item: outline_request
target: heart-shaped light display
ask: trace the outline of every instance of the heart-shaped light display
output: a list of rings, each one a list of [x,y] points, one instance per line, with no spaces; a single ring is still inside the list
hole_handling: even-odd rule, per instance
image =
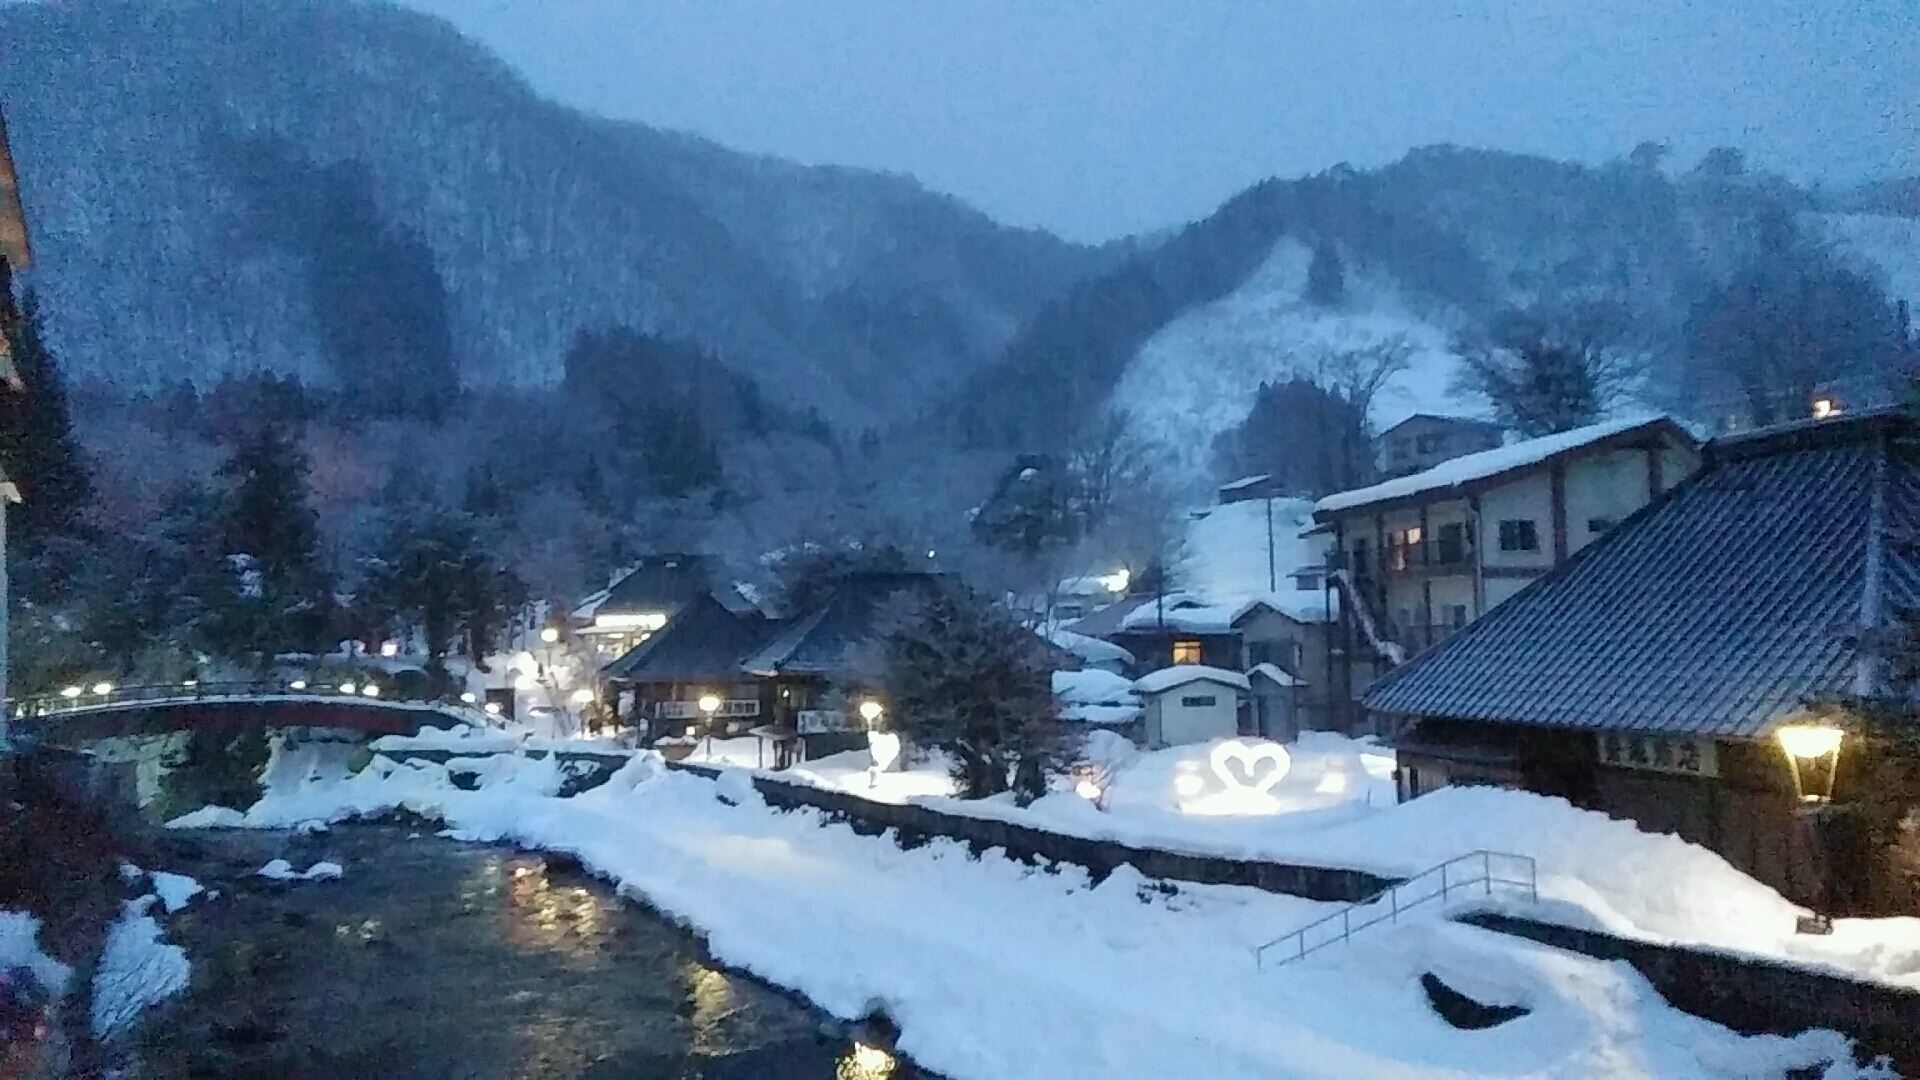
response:
[[[889,771],[901,756],[902,744],[900,734],[893,732],[868,731],[869,747],[874,769],[879,772]]]
[[[1292,761],[1284,746],[1271,742],[1248,743],[1238,740],[1226,740],[1214,746],[1209,755],[1208,763],[1217,785],[1217,790],[1205,790],[1205,786],[1193,782],[1200,778],[1194,773],[1185,773],[1176,784],[1182,810],[1189,813],[1213,815],[1246,815],[1275,813],[1281,806],[1271,791],[1286,777]]]

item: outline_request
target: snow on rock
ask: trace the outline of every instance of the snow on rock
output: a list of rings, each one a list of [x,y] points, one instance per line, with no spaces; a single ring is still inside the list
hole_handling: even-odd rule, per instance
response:
[[[40,950],[37,937],[41,924],[37,917],[24,912],[0,910],[0,970],[23,967],[32,971],[36,979],[56,997],[64,993],[72,969]]]
[[[1544,461],[1550,457],[1666,419],[1642,415],[1609,420],[1551,435],[1526,440],[1454,458],[1426,470],[1365,487],[1326,496],[1315,503],[1315,510],[1326,514],[1411,495],[1450,488]]]
[[[1333,311],[1302,300],[1310,251],[1295,240],[1284,238],[1242,286],[1228,296],[1191,310],[1161,328],[1130,361],[1113,393],[1114,404],[1132,418],[1136,432],[1158,444],[1156,461],[1170,478],[1195,490],[1208,489],[1214,436],[1244,421],[1261,382],[1285,381],[1322,354],[1365,348],[1403,338],[1412,349],[1410,366],[1377,393],[1370,419],[1381,430],[1417,412],[1465,413],[1449,390],[1459,361],[1449,348],[1447,331],[1412,314],[1385,283],[1371,281],[1355,267],[1348,280],[1349,306]]]
[[[186,989],[192,968],[182,948],[165,942],[159,925],[149,912],[158,897],[148,896],[125,903],[121,917],[110,927],[92,982],[91,1030],[96,1038],[106,1039],[122,1032],[147,1009]]]
[[[171,829],[237,828],[245,824],[243,812],[228,807],[209,805],[174,818],[165,823],[165,827]]]
[[[273,859],[256,871],[258,876],[280,881],[305,881],[336,880],[344,876],[344,868],[338,862],[326,861],[315,862],[304,871],[296,871],[286,859]]]
[[[200,882],[190,876],[162,871],[153,871],[148,874],[153,890],[168,914],[176,913],[186,907],[192,898],[204,892],[205,888]]]

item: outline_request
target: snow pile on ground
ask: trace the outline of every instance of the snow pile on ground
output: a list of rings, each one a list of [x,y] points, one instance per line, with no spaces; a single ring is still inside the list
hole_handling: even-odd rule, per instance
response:
[[[1099,638],[1056,628],[1047,635],[1053,644],[1077,656],[1089,666],[1123,669],[1134,664],[1136,660],[1128,650]]]
[[[900,1050],[947,1076],[1268,1077],[1277,1075],[1418,1076],[1766,1075],[1846,1056],[1845,1040],[1830,1032],[1747,1039],[1669,1008],[1624,965],[1599,963],[1440,920],[1414,921],[1296,965],[1260,973],[1251,962],[1252,947],[1332,906],[1245,889],[1184,885],[1169,895],[1124,868],[1097,885],[1072,867],[1049,872],[938,840],[908,852],[807,811],[775,813],[758,798],[743,772],[718,785],[637,757],[602,786],[564,800],[512,789],[460,791],[443,769],[371,766],[358,776],[268,794],[301,818],[340,819],[382,806],[438,815],[456,834],[569,853],[631,893],[702,930],[715,957],[803,994],[823,1008],[848,1020],[883,1011],[901,1027]],[[1431,1011],[1417,982],[1425,971],[1534,1010],[1526,1017],[1479,1033],[1454,1030]],[[250,824],[276,817],[258,805],[246,814]]]
[[[528,726],[507,724],[502,726],[453,725],[446,727],[424,726],[414,735],[384,735],[371,743],[372,750],[385,752],[418,751],[442,751],[467,754],[481,754],[517,750],[558,751],[623,754],[631,750],[612,739],[574,738],[556,738],[539,736]]]
[[[178,816],[166,822],[165,827],[171,829],[237,828],[244,826],[244,816],[241,811],[222,806],[208,805]]]
[[[70,968],[39,949],[37,936],[40,928],[39,918],[23,912],[0,910],[0,970],[22,967],[29,969],[42,986],[46,987],[54,997],[61,996],[72,973]]]
[[[273,859],[256,871],[258,876],[280,881],[307,881],[336,880],[344,876],[344,869],[339,863],[330,861],[317,861],[304,871],[296,871],[286,859]]]
[[[162,871],[146,871],[133,864],[123,861],[120,865],[120,877],[130,884],[138,884],[143,878],[149,883],[151,894],[157,898],[169,915],[185,908],[192,898],[204,892],[206,888],[190,876]]]
[[[192,967],[182,949],[164,941],[159,925],[149,912],[158,897],[146,896],[125,903],[121,917],[110,928],[92,983],[91,1029],[96,1038],[106,1039],[126,1029],[145,1009],[181,992],[187,986]]]

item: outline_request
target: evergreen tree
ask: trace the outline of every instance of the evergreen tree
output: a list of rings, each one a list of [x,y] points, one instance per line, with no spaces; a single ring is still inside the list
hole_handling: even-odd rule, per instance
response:
[[[1215,470],[1223,481],[1263,474],[1274,478],[1281,491],[1310,498],[1363,485],[1372,479],[1374,467],[1362,410],[1308,380],[1294,377],[1284,383],[1261,384],[1245,421],[1217,437],[1214,444]]]
[[[0,388],[0,468],[20,489],[24,503],[9,510],[9,530],[26,546],[51,535],[74,535],[82,530],[83,513],[92,493],[90,476],[74,440],[65,391],[54,356],[45,340],[36,294],[27,292],[20,307],[20,317],[11,335],[12,357],[26,387],[23,393]]]
[[[1331,243],[1323,241],[1314,246],[1308,268],[1304,296],[1309,302],[1322,306],[1331,307],[1339,305],[1345,299],[1345,275],[1344,264],[1336,247]]]
[[[444,659],[459,644],[477,661],[484,659],[503,632],[513,612],[524,603],[524,587],[485,551],[469,518],[449,511],[410,507],[392,514],[378,555],[366,559],[358,601],[374,622],[385,622],[383,629],[417,629],[427,652],[429,673],[437,680],[445,680]]]
[[[910,612],[902,612],[881,645],[883,680],[891,724],[918,744],[947,750],[962,798],[984,798],[1012,788],[1022,805],[1044,794],[1046,774],[1058,767],[1067,748],[1051,686],[1051,672],[1043,642],[998,607],[956,583],[926,596]]]
[[[233,603],[223,614],[218,635],[226,649],[240,647],[264,657],[286,649],[310,649],[320,644],[328,619],[327,589],[317,558],[318,518],[309,501],[309,462],[297,443],[275,425],[263,425],[242,441],[218,472],[228,486],[219,505],[218,526],[229,587],[219,591]]]

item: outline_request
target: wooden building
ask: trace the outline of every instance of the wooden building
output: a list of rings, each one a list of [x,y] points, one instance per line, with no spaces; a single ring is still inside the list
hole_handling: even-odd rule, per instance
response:
[[[1887,691],[1887,669],[1870,644],[1888,633],[1901,611],[1920,607],[1920,470],[1911,447],[1914,425],[1903,413],[1883,412],[1783,426],[1710,443],[1700,472],[1447,640],[1374,683],[1363,702],[1404,729],[1398,745],[1400,795],[1408,799],[1449,784],[1500,784],[1543,792],[1703,844],[1789,896],[1811,901],[1826,877],[1801,808],[1795,765],[1776,736],[1782,726]],[[1846,802],[1866,770],[1841,768],[1835,801]]]

